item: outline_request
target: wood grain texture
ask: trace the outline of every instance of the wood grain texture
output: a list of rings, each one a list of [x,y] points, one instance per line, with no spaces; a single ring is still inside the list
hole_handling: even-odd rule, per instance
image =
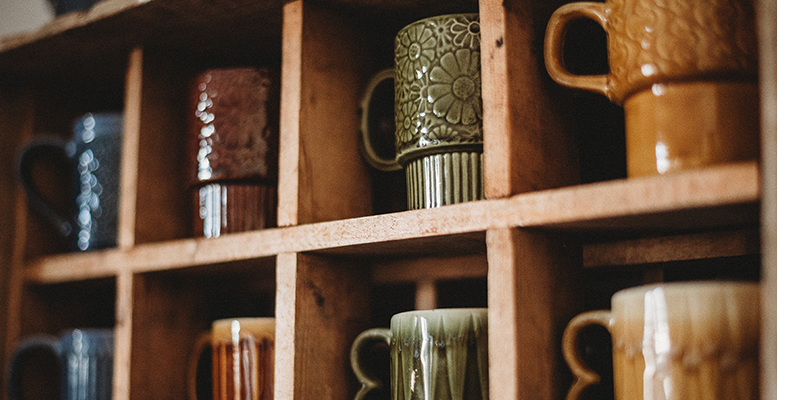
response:
[[[134,294],[134,276],[130,273],[122,273],[116,277],[116,313],[114,331],[114,370],[112,390],[113,400],[119,400],[130,399],[131,387],[131,362],[133,326]]]
[[[358,148],[357,134],[360,121],[357,111],[361,82],[367,80],[360,61],[368,55],[362,51],[357,32],[345,15],[332,12],[324,8],[303,3],[301,70],[299,130],[299,165],[297,169],[298,191],[298,224],[326,221],[368,215],[372,212],[370,185],[365,163],[361,159]]]
[[[579,180],[576,139],[565,122],[565,111],[563,93],[555,90],[553,84],[544,68],[541,53],[544,29],[549,16],[560,2],[554,1],[510,1],[492,0],[480,2],[481,26],[481,59],[484,112],[485,189],[487,198],[501,198],[520,193],[576,184]]]
[[[636,239],[615,242],[586,244],[583,248],[583,266],[588,267],[613,266],[657,263],[661,262],[693,260],[720,257],[725,257],[760,254],[759,232],[755,229],[745,230],[727,231]]]
[[[489,313],[490,396],[493,400],[526,398],[532,393],[543,399],[563,398],[569,381],[560,351],[561,335],[569,319],[578,313],[582,304],[581,298],[580,257],[579,248],[569,243],[556,241],[546,235],[532,230],[514,229],[493,229],[487,232]]]
[[[144,272],[245,260],[285,253],[314,251],[341,254],[451,254],[452,246],[460,251],[483,248],[482,235],[486,230],[522,227],[534,227],[574,234],[579,237],[588,233],[603,236],[640,234],[647,231],[664,233],[683,229],[734,224],[751,224],[758,220],[759,185],[758,168],[753,162],[662,177],[655,177],[599,183],[523,194],[506,199],[479,201],[432,209],[411,211],[232,234],[214,239],[185,239],[140,245],[130,250],[105,250],[82,254],[62,254],[37,258],[26,267],[26,279],[37,282],[55,282],[114,275],[120,271]]]
[[[141,126],[143,78],[144,69],[143,51],[140,47],[131,51],[125,85],[125,96],[123,114],[123,128],[120,167],[120,187],[118,234],[118,248],[123,249],[131,248],[136,243],[136,209],[138,182],[137,173],[139,169],[139,149]]]
[[[354,262],[317,256],[299,254],[286,258],[287,264],[278,266],[286,272],[281,271],[281,277],[294,278],[294,282],[278,281],[279,290],[292,287],[295,291],[295,302],[286,305],[294,310],[292,340],[293,346],[293,362],[279,365],[284,368],[291,368],[291,372],[282,371],[275,381],[280,381],[282,386],[276,388],[276,394],[292,393],[286,398],[305,399],[345,399],[354,396],[357,385],[349,366],[349,352],[353,341],[360,332],[369,327],[369,292],[368,269]],[[280,345],[284,350],[280,359],[284,361],[290,352],[285,349],[288,343]],[[290,340],[287,331],[283,336],[279,334],[278,339]],[[292,261],[295,269],[292,275]],[[279,291],[280,298],[285,298]]]
[[[283,9],[283,53],[281,73],[281,99],[279,129],[280,133],[279,143],[278,192],[277,222],[279,226],[297,225],[299,220],[300,189],[297,177],[299,172],[300,164],[300,123],[302,76],[303,32],[304,26],[302,1],[294,1],[286,4]]]
[[[131,197],[135,198],[135,218],[134,231],[136,244],[181,238],[191,236],[191,205],[192,197],[185,174],[186,151],[185,146],[188,85],[194,66],[162,54],[143,51],[141,62],[141,103],[138,116],[138,132],[128,132],[137,137],[135,156],[138,160],[135,171],[125,171],[134,174],[136,193]]]

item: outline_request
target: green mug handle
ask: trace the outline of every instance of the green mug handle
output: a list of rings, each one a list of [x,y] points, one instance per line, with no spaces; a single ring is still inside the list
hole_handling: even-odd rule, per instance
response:
[[[361,109],[360,148],[365,160],[372,166],[377,169],[383,171],[393,171],[400,170],[402,167],[394,158],[388,159],[380,157],[372,145],[370,127],[370,105],[375,90],[378,85],[385,80],[390,79],[394,80],[394,68],[388,68],[377,73],[370,81],[361,100]]]
[[[562,351],[567,364],[575,378],[574,382],[570,388],[566,398],[568,400],[577,400],[585,388],[600,382],[600,376],[594,371],[589,368],[581,357],[578,352],[578,343],[579,333],[585,328],[592,325],[599,325],[604,327],[610,331],[611,312],[606,310],[583,312],[571,320],[565,329],[562,340]]]
[[[353,371],[361,384],[361,387],[355,397],[355,400],[362,400],[371,390],[382,388],[384,383],[374,379],[366,374],[360,364],[360,355],[366,345],[375,341],[385,341],[389,346],[392,338],[391,330],[384,328],[373,328],[363,332],[355,339],[351,348],[350,360]]]

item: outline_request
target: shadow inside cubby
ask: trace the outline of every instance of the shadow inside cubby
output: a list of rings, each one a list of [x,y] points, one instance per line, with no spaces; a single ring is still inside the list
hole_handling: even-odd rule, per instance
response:
[[[603,95],[580,90],[563,88],[571,100],[563,104],[569,104],[569,110],[565,110],[569,115],[577,136],[577,144],[580,166],[580,183],[586,183],[623,178],[627,176],[624,114],[622,107],[611,102]],[[567,70],[576,75],[604,75],[609,73],[606,33],[600,25],[589,19],[575,19],[565,33],[564,44],[564,63]]]
[[[188,390],[187,378],[192,368],[193,355],[199,355],[196,380],[199,398],[208,398],[211,387],[210,351],[196,346],[202,333],[210,331],[213,322],[220,319],[275,316],[275,258],[267,258],[163,272],[155,272],[136,276],[134,284],[134,302],[131,368],[132,398],[185,398]]]
[[[116,284],[114,278],[101,278],[74,282],[43,285],[28,284],[24,286],[20,317],[20,338],[30,335],[43,333],[57,336],[66,330],[76,328],[114,328],[116,321]]]

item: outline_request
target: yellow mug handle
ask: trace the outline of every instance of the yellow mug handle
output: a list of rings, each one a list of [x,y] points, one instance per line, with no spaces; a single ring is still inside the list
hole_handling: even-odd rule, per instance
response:
[[[605,3],[587,2],[576,2],[566,4],[558,8],[551,17],[547,26],[544,39],[544,58],[545,66],[552,79],[563,86],[591,91],[604,95],[613,101],[609,92],[608,75],[576,75],[567,71],[564,61],[564,55],[563,48],[566,31],[572,21],[579,18],[586,18],[596,21],[607,32],[608,18],[607,11],[608,7]]]
[[[565,329],[562,340],[562,351],[567,364],[575,378],[574,382],[570,388],[566,398],[568,400],[577,400],[585,388],[598,383],[600,379],[599,375],[588,367],[578,352],[578,340],[580,332],[585,328],[592,325],[599,325],[604,327],[610,331],[611,312],[606,310],[584,312],[572,319]]]

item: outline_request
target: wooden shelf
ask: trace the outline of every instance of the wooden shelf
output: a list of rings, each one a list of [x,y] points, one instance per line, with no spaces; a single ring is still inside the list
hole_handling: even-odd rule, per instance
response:
[[[114,327],[116,334],[114,400],[185,397],[185,372],[170,366],[185,364],[195,336],[217,318],[240,315],[277,317],[276,399],[352,399],[356,385],[347,365],[350,345],[359,331],[385,323],[394,312],[452,304],[489,307],[491,399],[516,400],[535,392],[545,399],[562,399],[571,380],[559,350],[564,325],[579,311],[606,306],[613,291],[648,282],[726,277],[761,281],[774,291],[774,194],[774,158],[767,145],[760,160],[659,176],[625,179],[624,114],[602,96],[561,88],[548,77],[541,60],[542,35],[550,15],[564,0],[105,0],[87,12],[62,15],[35,32],[0,38],[0,137],[7,143],[0,151],[0,262],[10,267],[0,272],[0,303],[8,304],[0,331],[0,355],[6,361],[18,340],[33,333],[55,333],[75,325]],[[357,150],[358,100],[372,74],[392,64],[393,35],[404,25],[429,15],[478,11],[481,16],[485,177],[487,200],[422,210],[399,211],[404,196],[386,175],[371,171]],[[190,237],[191,214],[181,175],[186,86],[201,68],[254,63],[280,70],[280,161],[278,171],[278,227],[208,239]],[[125,115],[119,248],[69,254],[32,211],[12,174],[16,150],[25,140],[45,132],[67,132],[74,116],[98,109],[120,109]],[[774,114],[774,91],[763,91],[766,121]],[[765,47],[769,53],[770,19],[765,19]],[[774,292],[767,292],[764,311],[775,305]],[[768,124],[761,133],[769,145],[774,133]],[[775,324],[766,319],[767,336]],[[577,60],[593,67],[597,60]]]
[[[532,228],[563,231],[570,234],[615,237],[646,232],[650,234],[757,224],[760,193],[758,166],[753,162],[702,171],[624,181],[615,181],[522,194],[506,199],[478,201],[445,207],[286,227],[230,235],[213,239],[188,239],[137,246],[129,250],[108,250],[89,253],[47,256],[32,261],[26,268],[26,279],[33,282],[49,283],[115,275],[124,272],[137,273],[270,257],[281,253],[312,252],[362,256],[453,254],[485,251],[484,232],[491,229]]]

